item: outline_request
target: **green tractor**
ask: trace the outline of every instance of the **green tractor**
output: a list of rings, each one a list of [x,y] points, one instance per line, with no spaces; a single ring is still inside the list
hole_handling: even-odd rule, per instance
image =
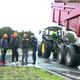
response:
[[[69,67],[76,67],[80,65],[80,45],[78,45],[74,43],[70,42],[69,38],[65,35],[62,29],[62,27],[56,26],[50,26],[52,27],[47,27],[44,32],[45,33],[42,38],[43,38],[42,41],[38,47],[38,56],[41,57],[45,58],[49,58],[51,53],[53,54],[53,60],[55,60],[59,63],[64,64]]]
[[[58,48],[59,50],[58,46],[61,42],[62,30],[62,28],[58,26],[49,26],[51,27],[47,27],[44,31],[46,33],[42,35],[42,41],[38,48],[38,56],[40,57],[49,58],[51,53],[52,51],[53,53],[53,58],[57,58],[58,52],[59,51]]]

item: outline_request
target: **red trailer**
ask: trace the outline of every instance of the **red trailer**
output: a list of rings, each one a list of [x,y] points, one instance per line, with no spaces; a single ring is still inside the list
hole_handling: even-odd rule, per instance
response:
[[[53,22],[55,22],[62,26],[66,27],[66,30],[70,30],[75,32],[79,38],[80,36],[80,2],[79,4],[80,0],[55,0],[55,3],[52,3],[52,7],[53,13],[52,12],[53,17],[52,15]],[[72,67],[76,66],[76,68],[79,64],[80,66],[80,46],[79,45],[80,43],[76,44],[71,44],[64,46],[65,45],[61,45],[59,52],[58,61],[59,63],[63,63],[63,62],[68,66]]]
[[[65,3],[67,4],[63,3],[52,3],[53,17],[53,22],[56,22],[60,25],[65,26],[67,30],[71,30],[75,32],[79,38],[80,36],[80,3]]]

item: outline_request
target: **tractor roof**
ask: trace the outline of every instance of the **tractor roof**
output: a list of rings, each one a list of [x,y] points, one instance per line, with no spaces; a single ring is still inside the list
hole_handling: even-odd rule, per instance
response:
[[[58,30],[62,30],[62,27],[60,26],[50,26],[48,27],[44,30],[48,30],[46,29],[56,31]]]

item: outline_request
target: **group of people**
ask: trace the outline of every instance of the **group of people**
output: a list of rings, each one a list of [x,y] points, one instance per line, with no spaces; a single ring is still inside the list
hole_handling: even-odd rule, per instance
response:
[[[23,34],[22,45],[22,50],[23,54],[22,55],[22,59],[21,64],[23,65],[24,64],[28,64],[27,60],[28,58],[29,45],[29,37],[28,39],[27,34]],[[33,63],[31,64],[35,64],[36,62],[36,57],[37,45],[37,40],[35,36],[34,35],[34,34],[31,35],[31,39],[32,51],[32,55]],[[25,59],[25,63],[24,61]]]
[[[17,33],[15,32],[11,35],[10,40],[10,44],[12,51],[12,62],[16,62],[15,61],[17,62],[19,57],[19,55],[18,51],[19,45],[20,44],[18,38],[17,37]],[[24,32],[23,37],[21,41],[22,49],[22,57],[21,64],[24,65],[24,64],[27,65],[28,63],[28,59],[27,61],[28,57],[29,48],[29,44],[30,38],[29,40],[27,33],[26,35]],[[9,45],[8,44],[8,35],[7,34],[3,34],[2,38],[0,42],[1,48],[1,57],[0,64],[5,64],[6,62],[5,61],[6,53],[8,49]],[[33,33],[31,36],[32,53],[32,55],[33,63],[31,64],[35,64],[36,62],[36,58],[37,44],[37,40],[35,36],[34,35]]]

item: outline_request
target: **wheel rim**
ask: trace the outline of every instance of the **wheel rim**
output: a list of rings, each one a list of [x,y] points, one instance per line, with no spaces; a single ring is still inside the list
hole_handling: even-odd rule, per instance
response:
[[[68,64],[71,60],[71,56],[69,51],[67,51],[66,57],[66,61]]]
[[[45,46],[43,42],[42,44],[42,54],[44,54],[45,50]]]

